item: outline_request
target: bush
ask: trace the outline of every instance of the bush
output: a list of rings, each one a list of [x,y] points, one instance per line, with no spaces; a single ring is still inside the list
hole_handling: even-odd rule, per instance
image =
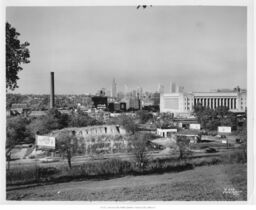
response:
[[[236,151],[225,154],[221,156],[223,164],[224,163],[228,164],[232,163],[230,164],[237,163],[247,163],[247,157],[246,153],[243,152],[245,151],[238,150],[240,151]]]
[[[39,168],[33,167],[29,167],[31,168],[18,168],[7,170],[6,177],[7,185],[27,184],[38,182],[47,181],[51,179],[52,177],[60,172],[61,171],[54,167],[37,167]]]
[[[192,169],[195,167],[191,161],[183,160],[166,160],[156,159],[158,160],[151,161],[147,166],[143,173],[158,173],[171,172],[175,172]],[[138,173],[138,170],[137,171]]]
[[[196,166],[212,165],[214,165],[222,163],[222,162],[221,158],[211,157],[207,157],[209,158],[199,158],[192,160],[193,165]]]
[[[145,110],[139,110],[141,111],[137,111],[136,114],[140,121],[140,123],[145,124],[143,123],[147,123],[150,119],[153,119],[153,115],[149,112]]]
[[[67,166],[63,166],[57,169],[54,167],[37,168],[39,169],[37,171],[36,168],[28,168],[22,169],[18,168],[8,170],[6,179],[7,181],[7,185],[22,184],[28,184],[37,182],[58,181],[68,181],[76,179],[103,178],[111,177],[130,174],[135,175],[158,173],[172,172],[176,172],[193,169],[196,166],[213,165],[225,163],[229,164],[232,163],[245,163],[246,161],[242,151],[238,151],[231,153],[227,154],[221,157],[208,157],[192,159],[157,159],[150,161],[142,168],[134,162],[125,161],[118,159],[111,159],[103,161],[91,162],[80,165],[74,165],[70,170]]]
[[[97,162],[91,163],[86,163],[79,166],[73,166],[71,170],[69,172],[68,170],[68,175],[72,177],[73,178],[82,178],[99,177],[103,177],[119,175],[124,175],[131,172],[132,168],[130,162],[126,161],[122,161],[118,159],[109,159],[111,160]]]
[[[6,181],[7,185],[20,184],[32,183],[36,182],[37,174],[36,168],[21,168],[23,169],[18,168],[16,169],[11,169],[7,171],[6,176]]]

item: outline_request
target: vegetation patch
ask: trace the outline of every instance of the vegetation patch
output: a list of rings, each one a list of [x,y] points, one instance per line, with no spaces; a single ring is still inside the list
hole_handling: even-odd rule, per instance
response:
[[[41,168],[17,168],[11,169],[7,171],[7,185],[16,185],[23,184],[40,183],[49,182],[68,181],[76,179],[86,179],[97,178],[104,179],[110,177],[122,176],[127,175],[138,175],[160,173],[171,172],[175,172],[194,169],[196,167],[208,165],[227,164],[242,163],[246,163],[246,160],[244,156],[243,151],[236,151],[229,154],[219,157],[210,157],[187,159],[157,159],[149,161],[147,163],[143,168],[135,162],[131,162],[118,159],[111,159],[102,161],[98,161],[86,163],[79,165],[72,166],[72,168],[65,166],[58,168],[53,167]]]

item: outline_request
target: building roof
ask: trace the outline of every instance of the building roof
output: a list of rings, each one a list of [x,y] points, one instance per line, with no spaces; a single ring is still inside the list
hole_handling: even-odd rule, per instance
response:
[[[14,103],[13,105],[12,103],[11,109],[28,109],[28,108],[27,104],[23,103]]]
[[[183,129],[179,131],[178,134],[185,135],[197,135],[202,131],[200,130],[194,130],[188,129],[190,130],[186,129]]]
[[[31,116],[42,116],[46,115],[46,111],[30,111],[32,112],[28,115]]]

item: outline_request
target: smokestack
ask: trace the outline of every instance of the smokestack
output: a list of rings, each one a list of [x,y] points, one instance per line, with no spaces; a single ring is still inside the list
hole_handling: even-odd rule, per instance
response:
[[[51,109],[55,107],[55,100],[54,85],[54,72],[51,72],[51,77],[50,81],[51,79],[50,84],[51,82],[50,86],[51,84],[50,97],[50,109]]]

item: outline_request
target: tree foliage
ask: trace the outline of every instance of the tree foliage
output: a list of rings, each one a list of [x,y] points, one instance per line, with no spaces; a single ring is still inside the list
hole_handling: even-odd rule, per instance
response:
[[[66,157],[68,162],[69,168],[73,167],[72,166],[71,163],[71,159],[73,155],[76,151],[75,152],[76,147],[75,146],[75,142],[73,141],[75,137],[70,134],[71,133],[67,131],[65,132],[61,132],[59,136],[57,138],[57,143],[56,148],[62,155]]]
[[[173,118],[174,118],[172,113],[161,113],[159,117],[156,121],[156,124],[158,128],[162,128],[173,127],[174,125],[174,123]]]
[[[135,157],[136,163],[138,167],[144,169],[148,161],[147,146],[148,140],[149,140],[147,135],[139,133],[137,133],[133,136],[132,143],[134,148],[133,149],[133,153]]]
[[[31,143],[32,140],[33,142],[33,135],[27,127],[28,123],[29,125],[29,120],[26,118],[19,116],[15,117],[9,118],[7,120],[6,131],[7,135],[6,142],[6,153],[7,153],[16,145],[22,143]]]
[[[19,103],[25,103],[28,98],[28,96],[19,94],[6,94],[6,109],[10,109],[12,105],[12,104]]]
[[[126,130],[128,132],[134,134],[136,132],[137,128],[137,126],[133,118],[129,116],[125,115],[121,115],[119,122],[119,124],[123,126]]]
[[[29,127],[34,134],[38,133],[42,135],[42,134],[46,134],[52,131],[53,130],[61,129],[67,127],[68,127],[69,120],[69,116],[66,114],[62,114],[56,109],[50,109],[47,113],[46,115],[34,120],[30,123]]]
[[[17,36],[21,35],[16,31],[16,29],[12,27],[9,23],[6,23],[6,89],[14,90],[14,89],[18,87],[17,82],[18,78],[19,80],[18,73],[20,71],[24,69],[21,66],[22,62],[23,64],[31,62],[28,60],[30,56],[30,53],[28,48],[29,44],[28,42],[21,43]]]
[[[91,117],[86,113],[82,111],[79,108],[77,112],[73,112],[71,116],[70,115],[69,126],[72,127],[81,127],[97,125],[101,125],[102,123],[99,121]]]
[[[122,114],[119,116],[110,118],[107,123],[107,124],[112,125],[112,124],[121,125],[126,131],[127,132],[131,134],[135,134],[135,133],[137,130],[137,125],[134,118],[132,116],[124,115],[126,114]]]
[[[145,124],[143,123],[147,123],[149,120],[153,119],[153,115],[149,112],[145,110],[139,110],[141,111],[137,111],[136,114],[138,116],[140,123]]]
[[[218,107],[215,109],[211,109],[208,107],[204,107],[200,104],[194,107],[194,113],[196,116],[203,129],[216,130],[218,126],[230,126],[234,128],[235,130],[236,126],[236,119],[235,115],[231,112],[229,111],[228,107]]]
[[[190,140],[184,136],[177,136],[177,145],[179,149],[179,159],[183,159],[188,157],[191,153],[190,149],[189,151],[189,146]]]

